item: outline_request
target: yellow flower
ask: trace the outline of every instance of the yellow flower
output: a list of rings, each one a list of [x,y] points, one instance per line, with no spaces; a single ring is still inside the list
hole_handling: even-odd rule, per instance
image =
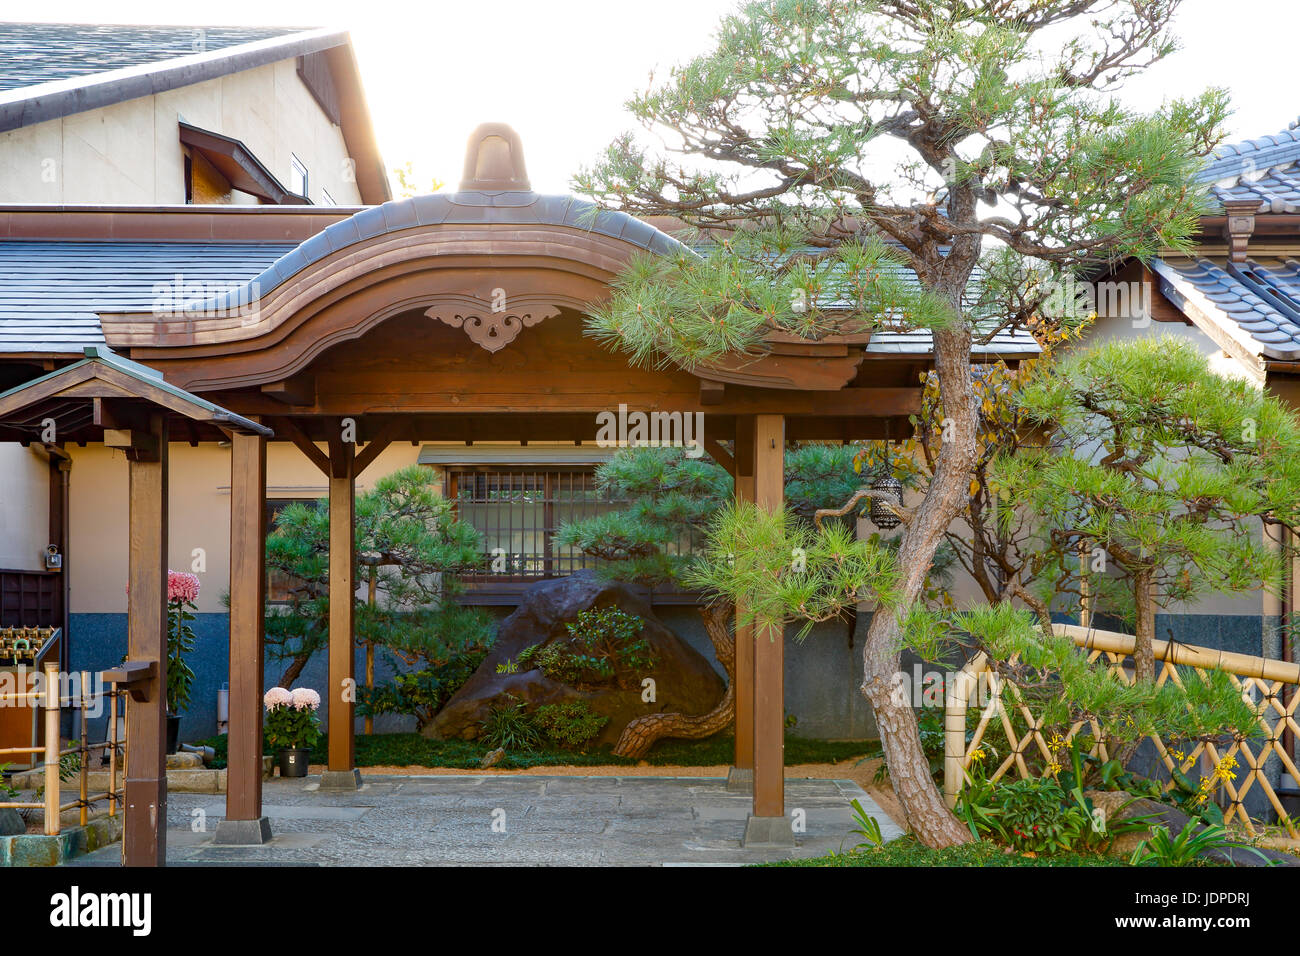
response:
[[[982,761],[986,756],[986,751],[981,747],[970,752],[970,759],[973,761]]]

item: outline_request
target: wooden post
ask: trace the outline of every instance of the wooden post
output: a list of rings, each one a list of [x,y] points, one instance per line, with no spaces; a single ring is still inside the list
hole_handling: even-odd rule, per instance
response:
[[[168,501],[167,425],[162,414],[154,413],[142,442],[127,449],[129,461],[129,540],[128,661],[156,662],[155,678],[149,684],[146,701],[132,699],[127,707],[127,751],[123,861],[126,866],[164,866],[166,843],[166,794],[165,755]]]
[[[783,826],[773,826],[770,836],[784,838],[777,830],[791,831],[784,820],[783,741],[784,729],[783,646],[783,626],[757,628],[754,641],[754,782],[753,815],[760,818],[779,818]],[[754,469],[755,499],[759,506],[774,511],[784,508],[784,451],[785,427],[783,415],[755,415]]]
[[[329,508],[330,512],[329,584],[329,647],[328,770],[321,780],[322,789],[355,789],[361,781],[354,760],[354,706],[356,695],[354,671],[354,599],[356,590],[354,524],[355,498],[355,445],[340,438],[330,440]]]
[[[270,824],[262,812],[263,689],[264,677],[265,521],[266,441],[263,436],[234,433],[231,442],[230,609],[229,664],[229,747],[225,819],[219,822],[213,842],[221,844],[252,845],[264,843],[270,838]]]
[[[57,835],[60,831],[60,703],[58,666],[50,661],[44,667],[45,687],[44,711],[45,715],[44,740],[45,751],[44,830],[45,835]]]
[[[743,626],[737,623],[735,630],[735,762],[728,778],[728,790],[752,791],[753,782],[754,752],[754,644],[752,624]],[[738,416],[736,422],[735,447],[735,497],[738,502],[751,502],[755,500],[754,477],[755,416]],[[737,613],[742,612],[743,602],[738,602]]]
[[[368,693],[373,691],[374,685],[374,646],[371,642],[365,645],[365,685]],[[368,577],[368,605],[373,610],[377,597],[377,581],[375,569],[370,567]],[[373,717],[368,713],[364,719],[363,729],[365,734],[373,734]]]

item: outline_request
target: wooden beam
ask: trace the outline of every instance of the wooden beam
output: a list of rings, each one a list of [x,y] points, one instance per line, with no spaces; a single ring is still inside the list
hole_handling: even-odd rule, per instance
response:
[[[706,406],[714,406],[720,404],[723,400],[725,389],[725,383],[705,379],[700,381],[700,404]]]
[[[354,593],[356,588],[354,542],[355,495],[354,445],[332,438],[330,442],[331,449],[329,491],[329,608],[328,769],[336,783],[342,775],[354,773],[354,705],[356,694],[354,670]]]
[[[133,701],[127,708],[127,762],[123,848],[123,863],[127,866],[161,866],[165,864],[167,815],[165,761],[168,506],[167,430],[164,415],[156,414],[151,417],[150,437],[160,450],[156,459],[138,458],[129,461],[128,662],[157,665],[147,702]]]
[[[150,461],[159,461],[160,451],[158,439],[147,431],[105,428],[103,434],[103,442],[106,447],[125,449],[129,460]]]
[[[283,404],[294,406],[313,406],[316,401],[316,384],[314,376],[309,374],[300,376],[287,380],[265,384],[260,387],[261,393]]]
[[[784,818],[783,742],[784,732],[784,692],[783,627],[766,625],[756,628],[754,640],[754,779],[753,813],[756,818]],[[755,502],[761,507],[771,511],[784,509],[784,418],[779,415],[758,415],[755,420],[754,465]]]
[[[262,843],[269,832],[262,815],[263,701],[266,504],[266,440],[262,436],[237,434],[231,436],[230,612],[229,660],[229,744],[226,816],[219,826],[218,843]],[[243,821],[242,827],[225,826],[227,821]]]
[[[330,476],[330,461],[329,456],[315,445],[294,420],[287,418],[274,418],[271,423],[277,435],[282,435],[287,438],[326,476]]]
[[[396,438],[410,427],[409,420],[403,416],[392,418],[384,424],[378,434],[366,444],[364,448],[356,454],[353,472],[355,476],[359,476]]]
[[[736,474],[736,463],[734,458],[719,439],[714,438],[705,441],[705,448],[709,455],[735,480]]]

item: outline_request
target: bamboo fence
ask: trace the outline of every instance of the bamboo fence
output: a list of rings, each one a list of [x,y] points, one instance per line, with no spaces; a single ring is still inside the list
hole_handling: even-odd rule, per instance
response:
[[[61,696],[60,676],[56,663],[46,663],[44,670],[44,689],[0,694],[0,706],[32,705],[44,708],[44,739],[41,745],[32,747],[0,748],[0,758],[10,755],[43,756],[43,762],[36,767],[44,776],[43,800],[36,802],[0,801],[0,808],[43,809],[45,835],[60,834],[62,812],[79,808],[81,826],[87,825],[91,806],[107,799],[109,816],[116,816],[123,793],[121,782],[125,777],[125,740],[117,741],[119,727],[125,728],[125,711],[118,706],[126,694],[113,683],[107,690],[89,691],[91,672],[82,671],[76,694]],[[108,753],[108,790],[96,793],[88,792],[88,756],[95,751]],[[90,743],[88,737],[87,710],[101,699],[108,704],[107,739],[101,743]],[[76,799],[61,803],[62,779],[62,758],[74,754],[78,755]],[[70,747],[63,748],[60,727],[61,708],[75,705],[79,716],[79,736]],[[119,746],[123,755],[120,768],[118,757]]]
[[[1246,795],[1258,785],[1291,839],[1300,839],[1297,822],[1286,813],[1278,793],[1266,775],[1266,762],[1274,755],[1279,759],[1282,777],[1290,776],[1293,787],[1300,787],[1300,771],[1286,745],[1287,736],[1300,737],[1296,717],[1300,664],[1165,641],[1153,641],[1155,656],[1160,663],[1157,684],[1169,681],[1184,686],[1177,667],[1187,667],[1202,675],[1209,670],[1225,671],[1255,710],[1264,741],[1245,739],[1223,745],[1201,740],[1189,752],[1174,751],[1156,736],[1149,737],[1166,769],[1186,774],[1200,759],[1211,771],[1231,758],[1244,762],[1246,774],[1240,782],[1228,775],[1216,777],[1214,790],[1226,797],[1225,821],[1239,820],[1249,834],[1257,835],[1256,826],[1245,809]],[[1025,756],[1036,750],[1046,767],[1086,724],[1095,742],[1089,753],[1103,760],[1110,759],[1096,721],[1076,721],[1053,751],[1042,731],[1042,718],[1035,716],[1012,684],[997,679],[985,654],[979,653],[952,680],[945,702],[944,792],[949,807],[954,806],[991,723],[998,720],[1011,748],[988,778],[994,782],[1013,770],[1021,779],[1035,774]],[[1103,657],[1116,678],[1131,683],[1134,678],[1124,664],[1136,646],[1135,636],[1074,625],[1054,625],[1054,632],[1068,636],[1093,662]],[[971,739],[967,741],[968,709],[980,705],[980,718]],[[981,683],[988,688],[988,701],[978,705],[971,699]],[[1018,733],[1011,718],[1012,710],[1024,720],[1025,730]]]

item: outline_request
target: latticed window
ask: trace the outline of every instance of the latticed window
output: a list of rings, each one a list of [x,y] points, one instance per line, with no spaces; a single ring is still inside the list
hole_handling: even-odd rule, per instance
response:
[[[496,580],[513,580],[560,576],[594,565],[594,561],[576,550],[558,545],[553,536],[563,524],[618,509],[624,502],[604,498],[596,489],[593,468],[552,468],[532,466],[468,466],[447,468],[447,495],[455,501],[458,515],[481,533],[488,561],[496,560],[489,577]]]

